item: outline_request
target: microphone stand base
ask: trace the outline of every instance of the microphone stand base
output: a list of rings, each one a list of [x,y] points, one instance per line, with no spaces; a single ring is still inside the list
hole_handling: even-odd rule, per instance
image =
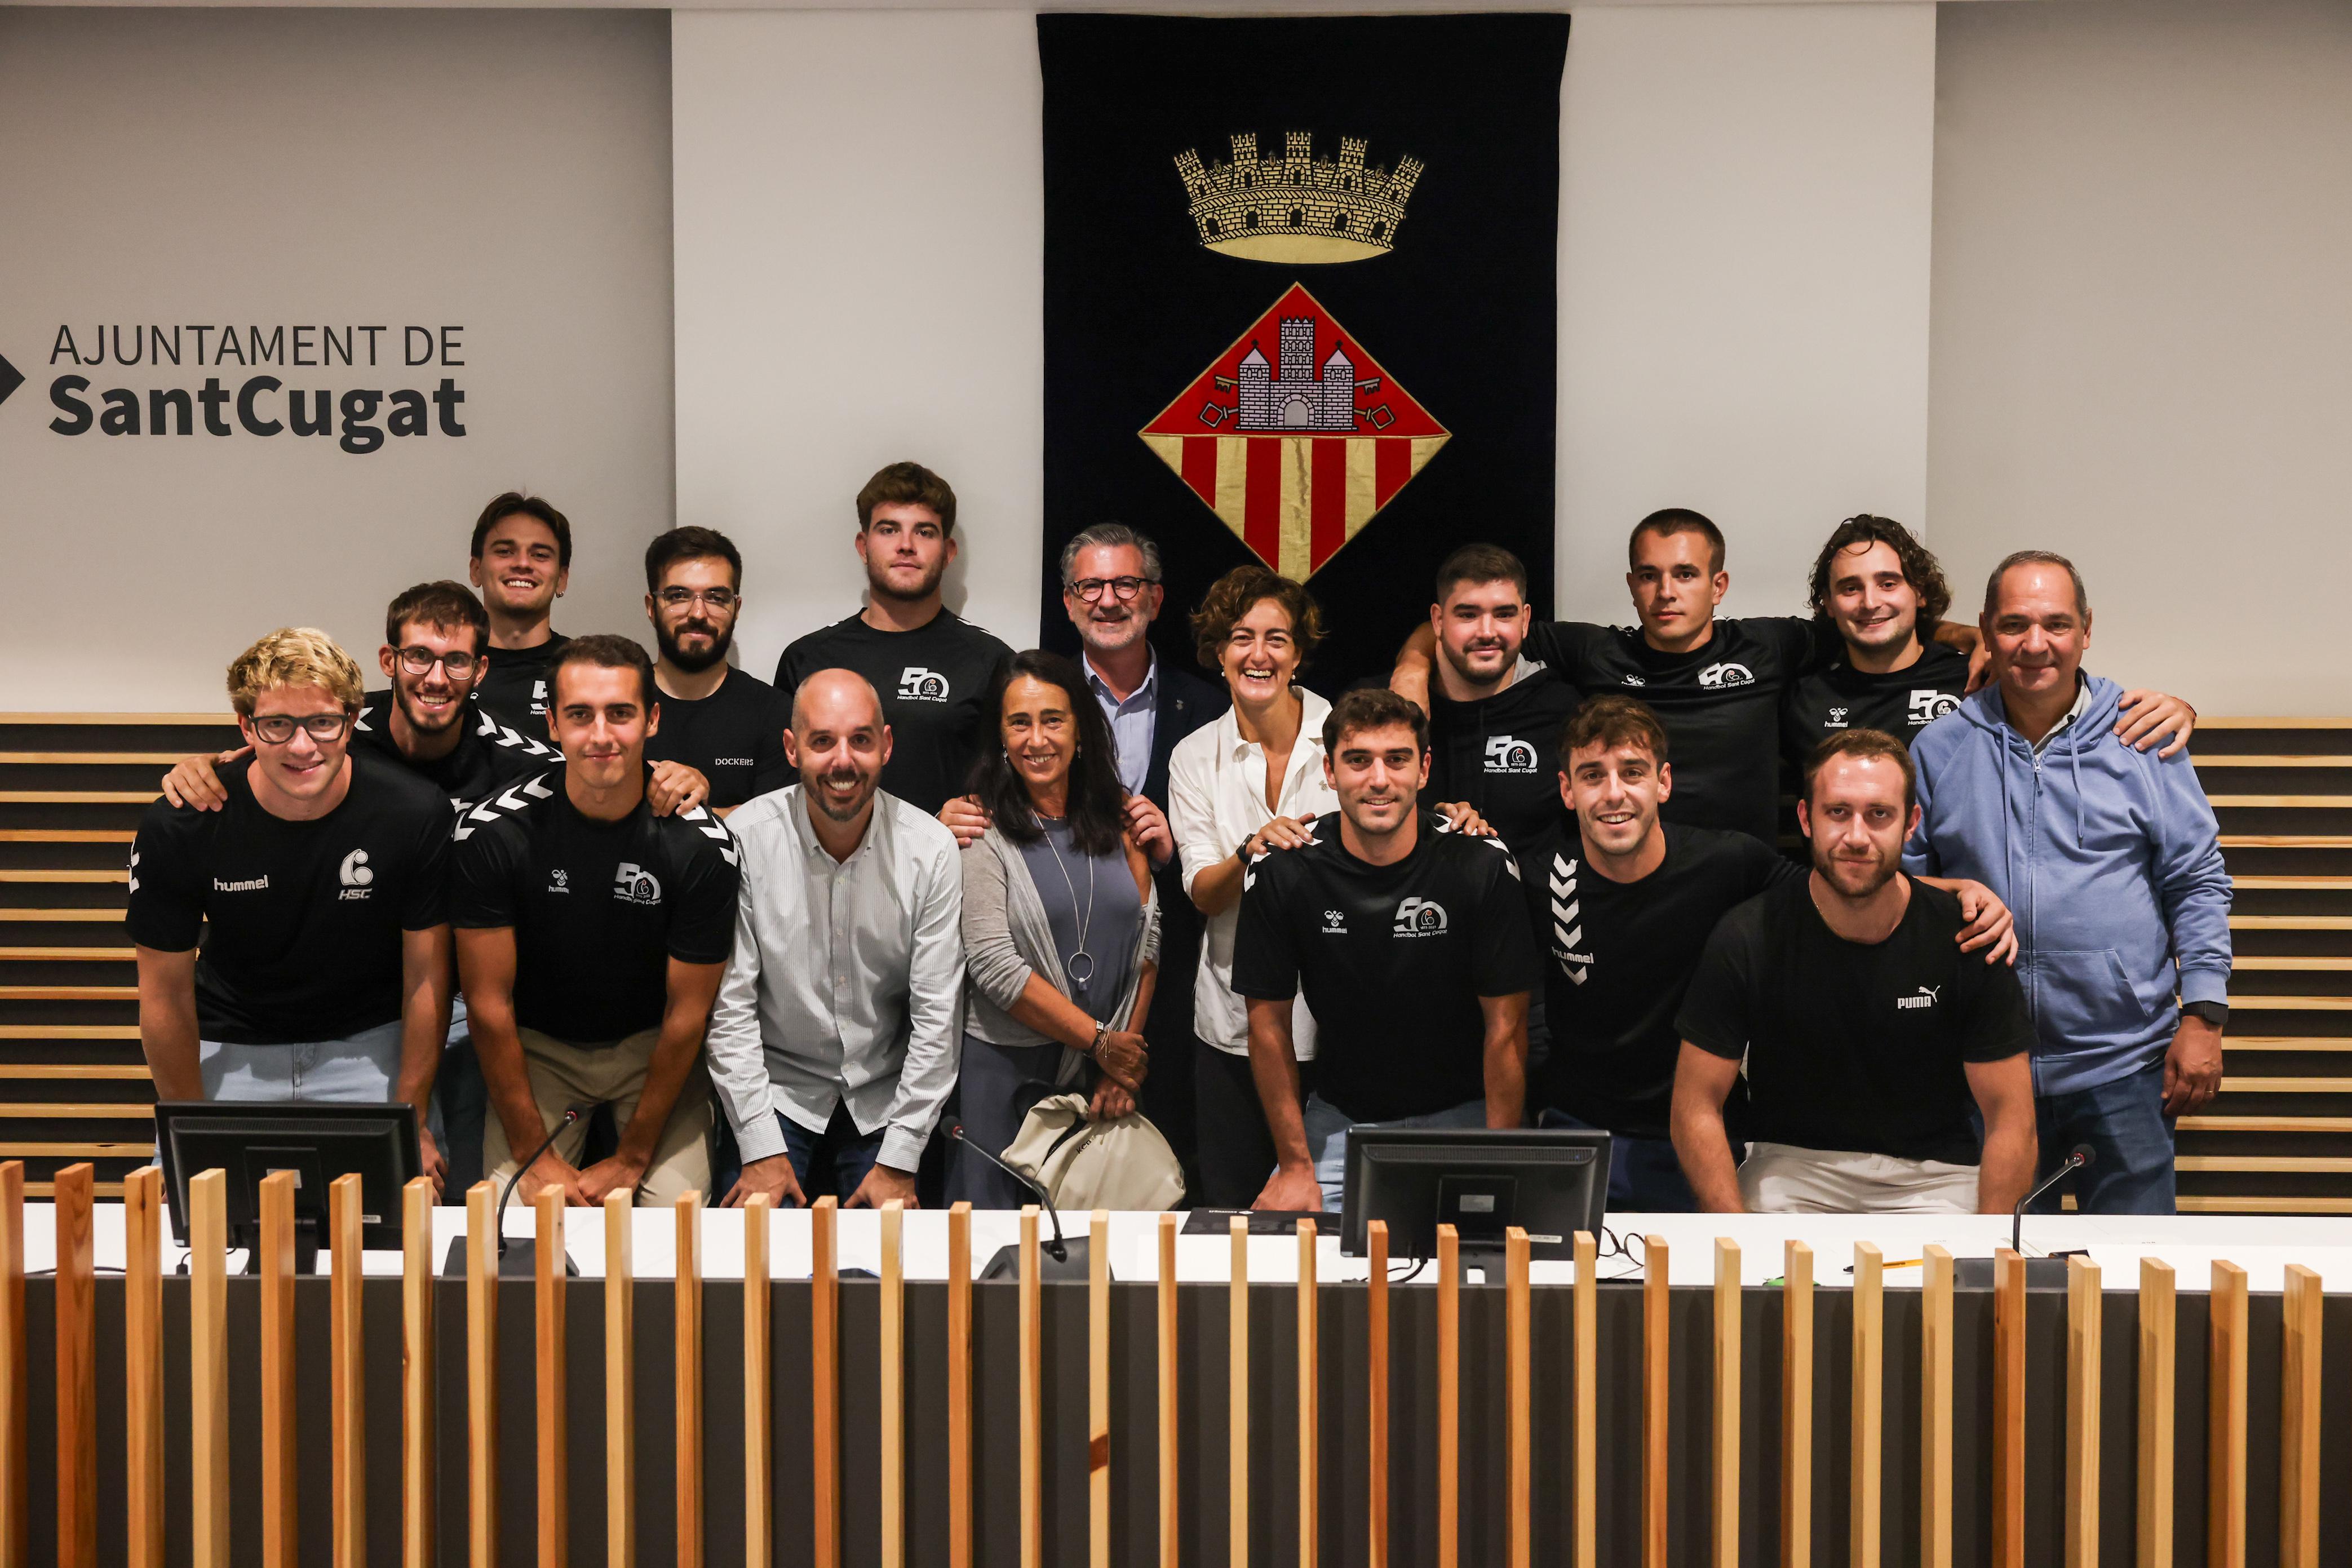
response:
[[[1044,1280],[1087,1280],[1089,1277],[1089,1237],[1065,1237],[1066,1259],[1056,1260],[1047,1248],[1050,1244],[1041,1241],[1039,1254],[1039,1278]],[[1001,1247],[976,1277],[982,1281],[1018,1279],[1020,1246],[1016,1243]]]
[[[509,1238],[499,1262],[498,1274],[500,1279],[530,1279],[536,1277],[536,1243],[530,1238]],[[442,1275],[446,1278],[461,1278],[467,1276],[468,1264],[467,1237],[462,1235],[453,1238],[445,1258]],[[563,1275],[568,1278],[579,1278],[580,1270],[567,1252],[564,1256]]]

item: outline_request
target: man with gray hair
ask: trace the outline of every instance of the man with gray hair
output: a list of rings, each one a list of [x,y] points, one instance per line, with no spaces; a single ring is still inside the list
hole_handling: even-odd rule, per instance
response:
[[[723,1201],[735,1205],[759,1192],[794,1205],[830,1192],[851,1206],[877,1206],[895,1198],[913,1207],[923,1152],[960,1069],[957,1010],[963,979],[961,870],[953,835],[923,810],[878,789],[893,744],[876,688],[852,669],[812,672],[795,690],[785,749],[801,782],[748,801],[729,820],[743,862],[734,948],[719,991],[708,1039],[709,1068],[741,1151],[743,1175]]]
[[[2027,550],[2005,558],[1989,578],[1980,625],[1996,679],[1912,742],[1921,816],[1904,854],[1906,871],[1983,881],[2016,915],[2017,966],[2037,1035],[2032,1059],[2040,1149],[2046,1163],[2088,1144],[2095,1158],[2069,1179],[2083,1212],[2171,1214],[2177,1206],[2172,1120],[2209,1103],[2219,1088],[2231,961],[2231,879],[2219,848],[2217,822],[2188,755],[2139,752],[2115,734],[2121,689],[2081,670],[2093,620],[2080,573],[2063,555]]]

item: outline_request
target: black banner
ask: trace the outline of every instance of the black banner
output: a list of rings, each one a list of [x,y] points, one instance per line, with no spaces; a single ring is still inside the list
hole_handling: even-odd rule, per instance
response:
[[[1045,87],[1045,574],[1042,612],[1047,647],[1076,649],[1060,599],[1057,556],[1069,536],[1095,521],[1125,521],[1162,543],[1168,594],[1157,637],[1164,656],[1191,660],[1185,617],[1215,576],[1255,558],[1310,584],[1332,633],[1308,679],[1325,691],[1385,668],[1399,639],[1426,611],[1434,567],[1456,543],[1486,539],[1525,560],[1538,611],[1549,611],[1554,512],[1559,97],[1568,28],[1566,15],[1219,19],[1049,15],[1038,18]]]

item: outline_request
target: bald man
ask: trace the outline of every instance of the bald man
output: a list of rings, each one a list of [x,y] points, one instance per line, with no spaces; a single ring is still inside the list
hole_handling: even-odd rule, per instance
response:
[[[951,833],[928,813],[878,788],[893,742],[876,689],[856,672],[830,668],[808,676],[796,689],[784,750],[801,782],[750,800],[729,819],[742,859],[735,947],[721,984],[709,1036],[709,1068],[741,1151],[742,1176],[723,1201],[736,1206],[758,1192],[795,1206],[829,1192],[851,1207],[916,1202],[916,1172],[961,1065],[956,1010],[963,977],[959,854]]]

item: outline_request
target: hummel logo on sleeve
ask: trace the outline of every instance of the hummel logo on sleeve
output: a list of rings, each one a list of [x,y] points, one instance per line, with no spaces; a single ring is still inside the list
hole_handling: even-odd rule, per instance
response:
[[[1576,984],[1585,984],[1592,960],[1591,952],[1575,952],[1581,941],[1580,903],[1577,897],[1577,861],[1556,854],[1547,882],[1553,934],[1556,943],[1555,957],[1563,972]]]
[[[140,859],[139,852],[135,848],[131,855],[128,868],[128,892],[138,893],[141,885],[138,877],[138,869]]]
[[[550,798],[553,792],[545,782],[548,775],[541,773],[509,788],[494,797],[486,798],[458,820],[453,837],[459,843],[468,838],[478,826],[494,823],[509,813],[521,812],[529,801]]]
[[[728,828],[699,805],[678,814],[679,820],[692,825],[703,835],[717,841],[725,862],[732,868],[738,865],[737,848]]]
[[[492,742],[503,749],[520,749],[527,755],[555,755],[555,750],[551,745],[533,739],[499,721],[486,710],[479,712],[476,733],[478,737]]]

